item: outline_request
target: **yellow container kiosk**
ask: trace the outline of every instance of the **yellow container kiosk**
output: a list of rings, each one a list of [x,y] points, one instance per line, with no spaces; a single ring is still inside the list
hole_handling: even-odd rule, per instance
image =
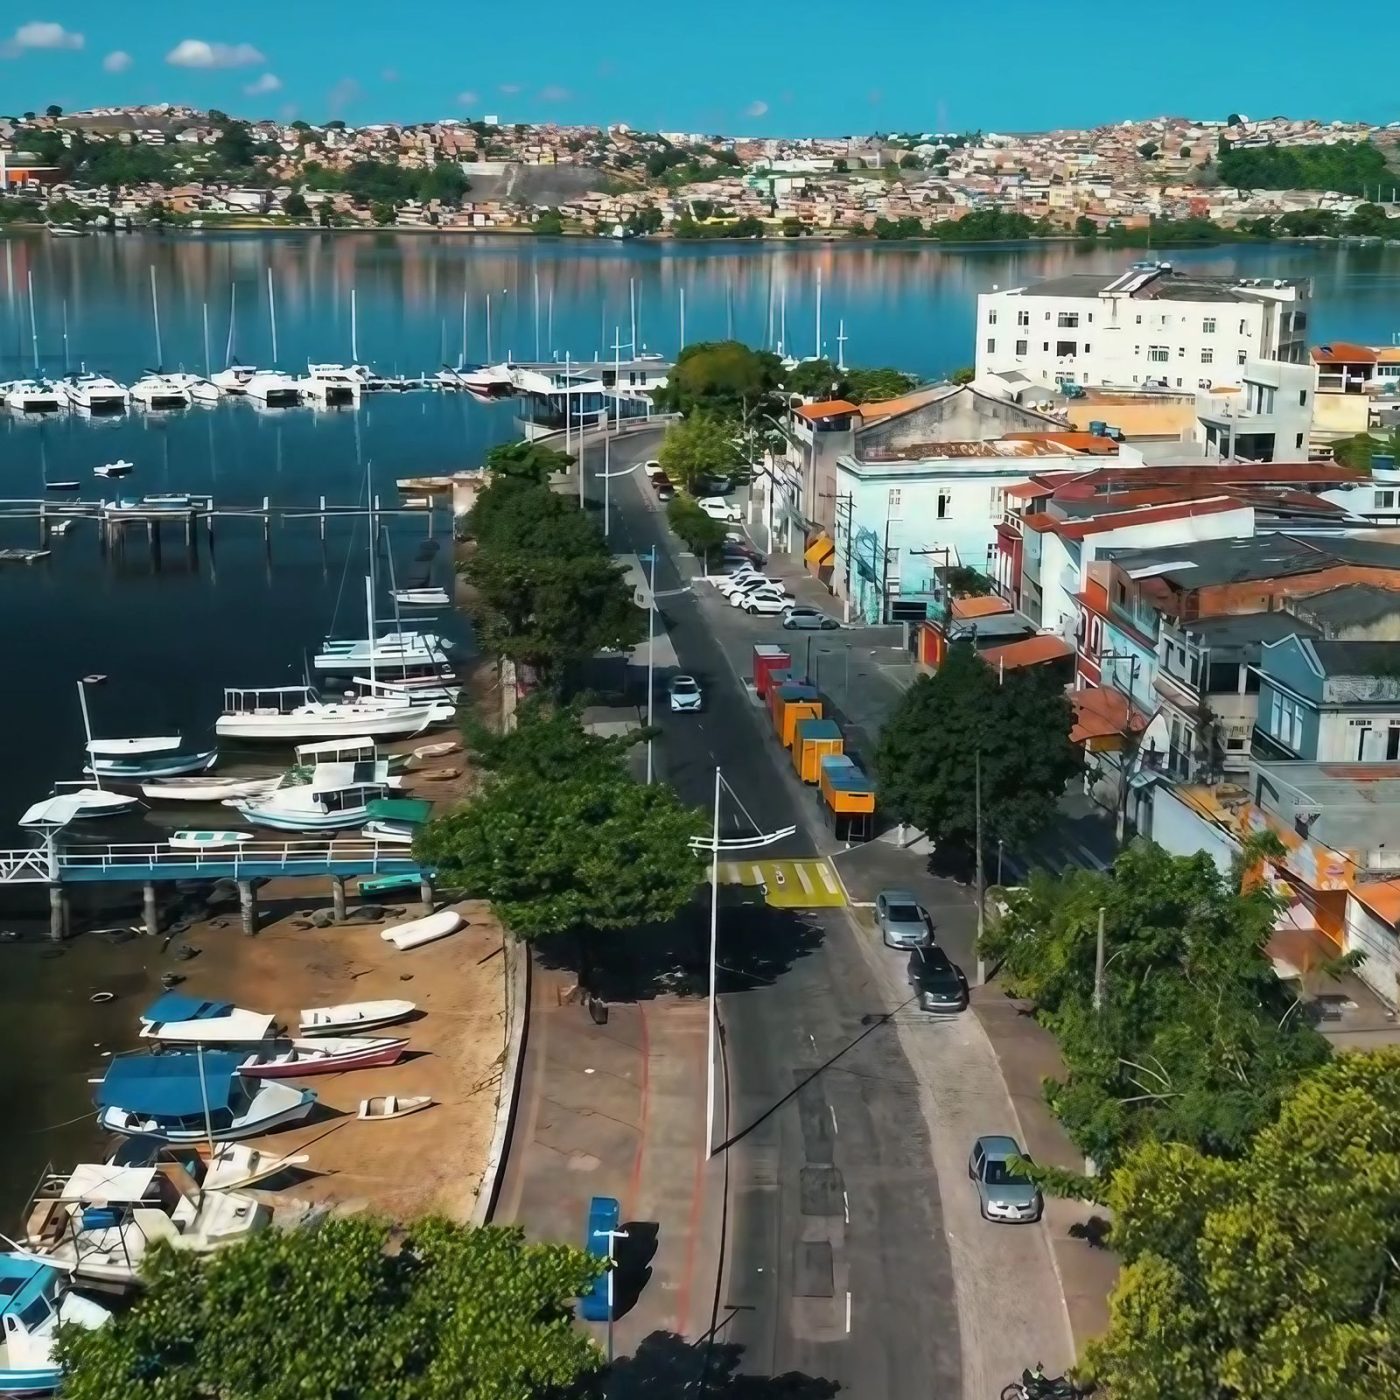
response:
[[[803,719],[822,717],[822,702],[816,688],[806,684],[789,682],[780,687],[780,691],[773,713],[774,733],[785,748],[790,748],[794,743],[796,724]]]
[[[844,742],[839,726],[833,719],[809,717],[797,721],[792,749],[793,766],[804,783],[816,784],[820,777],[820,761],[823,756],[842,755]]]
[[[825,756],[819,759],[820,781],[824,812],[838,839],[861,841],[869,840],[874,831],[875,784],[849,757],[843,754]]]

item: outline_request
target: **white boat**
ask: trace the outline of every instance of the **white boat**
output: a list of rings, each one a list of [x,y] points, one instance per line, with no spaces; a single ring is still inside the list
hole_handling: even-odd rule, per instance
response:
[[[133,810],[140,805],[139,799],[132,795],[120,794],[97,788],[86,788],[81,786],[63,791],[28,808],[19,819],[20,826],[62,826],[76,820],[116,815]]]
[[[126,388],[111,378],[93,373],[82,372],[70,375],[62,381],[61,388],[66,400],[73,408],[90,413],[119,413],[129,408],[130,394]]]
[[[351,678],[360,691],[360,702],[369,705],[393,707],[411,706],[427,703],[439,707],[433,722],[450,720],[455,714],[455,707],[461,695],[462,687],[447,678],[430,674],[383,682],[359,675]]]
[[[204,1189],[208,1191],[228,1191],[255,1184],[311,1161],[308,1153],[282,1155],[271,1153],[239,1143],[225,1142],[215,1144],[212,1156],[207,1145],[201,1145],[196,1149],[205,1163]]]
[[[244,385],[244,394],[251,399],[270,406],[295,406],[301,402],[302,392],[300,382],[292,376],[276,371],[257,371],[247,379]]]
[[[254,778],[224,778],[200,776],[167,778],[141,784],[140,791],[144,797],[155,800],[212,803],[219,803],[230,798],[259,796],[274,790],[282,780],[280,775]]]
[[[62,1384],[63,1372],[55,1346],[59,1326],[89,1330],[104,1326],[112,1316],[107,1308],[71,1290],[67,1271],[30,1253],[18,1250],[0,1253],[0,1396],[32,1396],[53,1394]]]
[[[414,760],[423,760],[445,756],[461,751],[462,745],[459,740],[446,740],[417,746],[410,752],[410,758]]]
[[[384,796],[389,789],[387,762],[379,761],[371,763],[318,763],[307,778],[302,770],[293,768],[276,790],[256,799],[232,799],[227,803],[252,823],[277,829],[310,831],[344,829],[362,825],[368,818],[368,803]]]
[[[124,1292],[139,1285],[141,1265],[159,1243],[200,1254],[244,1240],[270,1223],[271,1211],[250,1196],[228,1192],[205,1192],[177,1162],[164,1162],[149,1166],[127,1167],[95,1163],[77,1164],[69,1174],[52,1176],[41,1182],[25,1214],[27,1247],[70,1273],[77,1284]]]
[[[254,1046],[267,1042],[277,1027],[274,1018],[268,1014],[217,1003],[210,1005],[221,1014],[183,1019],[150,1020],[142,1016],[140,1037],[173,1046]]]
[[[88,744],[88,751],[94,758],[132,758],[173,752],[179,749],[182,741],[181,736],[177,735],[91,739]]]
[[[358,406],[365,385],[360,376],[343,365],[331,363],[309,363],[307,375],[298,381],[301,391],[309,398],[325,406],[347,405]]]
[[[386,1067],[399,1062],[409,1043],[407,1037],[327,1037],[318,1039],[272,1040],[261,1045],[243,1061],[239,1071],[247,1077],[269,1079],[296,1078],[368,1068]]]
[[[225,691],[223,712],[214,725],[219,737],[286,742],[363,735],[386,738],[414,735],[444,718],[440,709],[430,703],[393,707],[357,702],[324,702],[311,687],[282,687],[262,690],[230,689]]]
[[[206,378],[191,376],[192,381],[189,386],[192,400],[197,403],[208,406],[218,403],[222,396],[220,389],[210,380]]]
[[[296,766],[313,769],[317,764],[332,763],[355,763],[376,762],[380,757],[374,740],[367,736],[351,736],[344,738],[297,745],[294,751]]]
[[[58,386],[47,380],[21,379],[9,383],[5,388],[4,404],[13,411],[24,413],[43,413],[60,411],[64,402],[64,396]]]
[[[172,833],[169,839],[169,845],[176,849],[194,849],[201,850],[231,848],[253,839],[251,833],[229,830],[185,830]]]
[[[415,828],[406,824],[372,819],[363,826],[363,835],[383,844],[411,846],[416,834]]]
[[[136,380],[130,387],[130,399],[144,409],[153,410],[177,409],[190,406],[193,401],[191,386],[194,377],[186,375],[169,375],[158,373],[147,373]]]
[[[115,462],[102,465],[94,468],[94,475],[100,477],[111,479],[128,475],[134,468],[134,463],[122,459]]]
[[[300,1031],[303,1036],[334,1036],[343,1032],[358,1033],[374,1028],[395,1024],[409,1018],[417,1008],[414,1002],[403,1000],[379,1000],[303,1009],[300,1014]]]
[[[111,780],[127,782],[207,772],[216,764],[218,755],[216,749],[189,754],[157,754],[146,757],[124,758],[96,758],[83,769],[86,773]]]
[[[231,395],[242,395],[249,381],[260,372],[255,367],[240,365],[235,363],[209,376],[209,381],[222,392]]]
[[[431,607],[446,606],[450,601],[447,591],[440,587],[430,587],[426,588],[410,588],[393,590],[392,595],[395,602],[404,606],[416,606]]]
[[[437,634],[410,630],[392,632],[373,638],[339,640],[327,638],[312,662],[314,669],[323,673],[352,673],[372,667],[418,667],[442,665],[451,642]]]
[[[404,1117],[430,1107],[434,1101],[427,1095],[415,1096],[383,1095],[370,1097],[360,1102],[357,1118],[361,1120],[386,1120]]]
[[[463,925],[463,918],[454,910],[444,910],[425,917],[387,927],[381,933],[381,938],[394,944],[396,948],[402,951],[435,941],[457,932]]]

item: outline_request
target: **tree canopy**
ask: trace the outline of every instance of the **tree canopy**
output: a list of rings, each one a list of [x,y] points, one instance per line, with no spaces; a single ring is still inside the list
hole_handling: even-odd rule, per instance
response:
[[[1052,818],[1058,798],[1081,764],[1079,752],[1069,741],[1072,713],[1061,682],[1046,667],[1018,667],[999,677],[968,642],[957,642],[934,674],[920,678],[906,691],[884,726],[875,758],[881,808],[901,820],[915,824],[939,844],[971,845],[975,831],[975,755],[980,752],[984,841],[1017,844],[1036,834]]]
[[[851,367],[839,369],[826,359],[803,360],[786,372],[783,387],[787,392],[814,399],[841,398],[859,404],[879,402],[898,397],[913,389],[919,383],[915,377],[892,367],[862,368]]]
[[[698,410],[683,420],[669,426],[658,452],[658,460],[670,479],[691,492],[704,479],[730,474],[742,463],[742,457],[735,439],[735,424],[710,412]]]
[[[719,546],[725,538],[728,528],[725,523],[716,519],[700,509],[693,497],[687,494],[677,494],[667,505],[667,518],[669,526],[694,554],[703,558],[709,551]]]
[[[751,404],[779,388],[783,381],[784,373],[780,357],[767,351],[755,351],[737,340],[698,342],[685,346],[680,352],[664,387],[656,391],[655,400],[661,410],[688,414],[697,409],[737,417],[741,415],[746,403]]]
[[[518,478],[541,484],[546,483],[550,477],[565,471],[575,460],[570,454],[542,443],[522,440],[517,442],[493,445],[486,453],[485,467],[493,476]]]
[[[603,1356],[570,1319],[571,1304],[599,1274],[599,1260],[568,1245],[527,1244],[519,1228],[471,1228],[429,1218],[404,1229],[367,1216],[332,1217],[307,1230],[268,1230],[204,1257],[160,1245],[148,1258],[147,1287],[131,1308],[97,1331],[62,1330],[59,1349],[70,1372],[63,1386],[67,1400],[201,1400],[284,1400],[297,1394],[333,1400],[482,1400],[556,1392],[601,1369]]]
[[[1211,1159],[1189,1144],[1152,1142],[1131,1151],[1114,1174],[1107,1198],[1113,1213],[1111,1241],[1125,1263],[1111,1301],[1110,1330],[1088,1350],[1088,1371],[1118,1400],[1297,1400],[1340,1400],[1400,1392],[1400,1051],[1393,1048],[1368,1053],[1348,1052],[1310,1073],[1285,1094],[1277,1115],[1237,1160]]]
[[[1362,194],[1367,189],[1396,181],[1383,153],[1370,142],[1339,141],[1331,144],[1267,146],[1238,149],[1223,140],[1217,167],[1223,183],[1243,189],[1297,189]]]

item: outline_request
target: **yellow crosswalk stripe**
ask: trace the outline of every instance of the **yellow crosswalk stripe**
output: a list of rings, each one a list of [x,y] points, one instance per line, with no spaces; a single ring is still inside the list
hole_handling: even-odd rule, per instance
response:
[[[775,907],[808,908],[842,906],[846,901],[843,891],[825,858],[759,860],[748,862],[723,862],[719,866],[720,879],[725,882],[763,890],[766,902]]]

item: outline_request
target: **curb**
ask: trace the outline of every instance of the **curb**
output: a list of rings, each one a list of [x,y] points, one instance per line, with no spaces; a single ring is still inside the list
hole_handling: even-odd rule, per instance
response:
[[[486,1165],[470,1219],[472,1226],[483,1226],[491,1221],[498,1200],[501,1172],[514,1119],[523,1064],[531,980],[531,958],[527,947],[506,936],[505,953],[508,962],[506,988],[509,1004],[509,1020],[497,1106],[495,1127]]]

